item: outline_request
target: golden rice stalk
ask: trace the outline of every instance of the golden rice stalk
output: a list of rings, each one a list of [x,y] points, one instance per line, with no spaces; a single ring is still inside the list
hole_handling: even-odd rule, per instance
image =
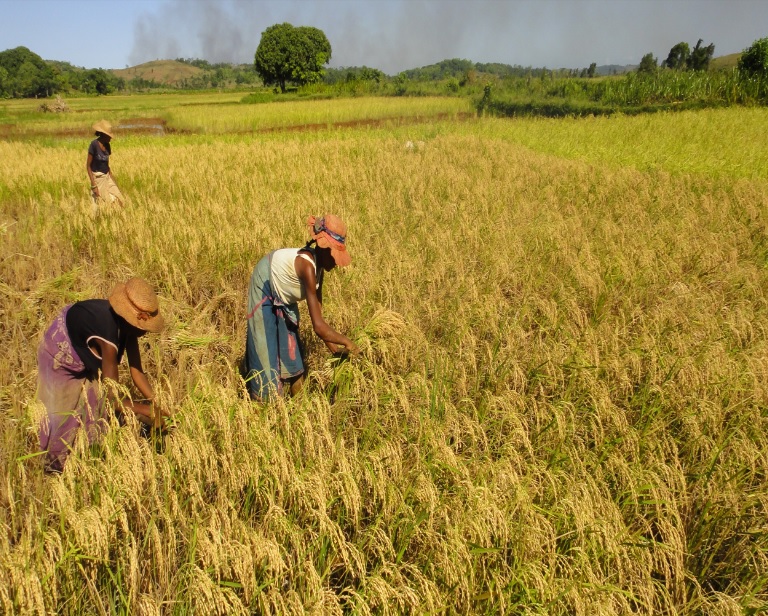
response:
[[[231,588],[217,584],[207,573],[195,565],[191,565],[190,570],[185,574],[183,594],[184,600],[195,613],[226,616],[240,614],[247,615],[248,611]]]
[[[141,593],[132,604],[135,606],[136,614],[139,616],[161,616],[162,612],[161,606],[161,602],[151,595],[146,593]]]

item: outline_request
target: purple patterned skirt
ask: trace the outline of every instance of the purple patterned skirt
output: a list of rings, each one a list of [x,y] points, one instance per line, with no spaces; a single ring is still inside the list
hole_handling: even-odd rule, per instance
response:
[[[105,432],[108,424],[103,417],[99,381],[84,378],[85,367],[72,345],[66,326],[66,316],[70,306],[66,306],[59,314],[46,332],[38,350],[38,381],[37,398],[46,406],[47,414],[40,426],[39,432],[40,450],[47,451],[46,466],[51,470],[61,470],[72,447],[79,429],[84,428],[90,443]]]

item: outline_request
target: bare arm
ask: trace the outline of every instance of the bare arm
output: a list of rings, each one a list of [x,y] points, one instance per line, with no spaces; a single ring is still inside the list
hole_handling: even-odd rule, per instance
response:
[[[360,351],[351,339],[336,331],[324,320],[322,313],[322,306],[316,290],[316,279],[314,267],[307,260],[297,256],[295,266],[297,274],[305,288],[307,305],[314,331],[325,343],[333,353],[343,349],[355,354]]]
[[[321,308],[322,310],[323,296],[323,285],[324,279],[323,272],[321,271],[316,291],[316,295]],[[344,348],[329,342],[324,341],[325,345],[331,353],[335,353],[339,352]]]
[[[150,384],[142,368],[141,357],[137,338],[130,337],[126,343],[126,352],[129,364],[131,377],[135,385],[146,399],[150,400],[154,399],[154,393]]]
[[[93,155],[89,152],[87,156],[87,161],[86,168],[90,183],[91,189],[93,193],[96,197],[100,197],[99,192],[95,181],[95,177],[93,173],[92,167]]]
[[[156,425],[160,420],[160,413],[156,417],[152,404],[132,402],[129,398],[118,399],[113,392],[109,392],[109,396],[112,402],[116,407],[125,409],[130,408],[141,422],[150,425]],[[96,340],[95,342],[101,351],[102,361],[102,377],[119,383],[119,375],[117,359],[117,351],[113,345]],[[131,354],[135,353],[134,360],[137,355],[139,359],[138,371],[131,364],[131,375],[137,387],[146,398],[151,400],[154,394],[141,368],[137,338],[129,339],[126,346],[130,365],[131,359]],[[140,375],[137,381],[136,372]]]

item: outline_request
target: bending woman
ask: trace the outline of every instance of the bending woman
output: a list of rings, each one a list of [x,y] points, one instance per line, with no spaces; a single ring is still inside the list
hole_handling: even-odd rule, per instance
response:
[[[321,218],[309,216],[308,225],[312,239],[302,248],[288,248],[276,250],[263,257],[253,270],[249,286],[245,368],[246,382],[251,398],[265,400],[274,392],[282,395],[286,385],[294,395],[303,385],[304,368],[299,337],[299,317],[298,302],[305,300],[315,333],[321,338],[332,353],[343,351],[358,353],[358,348],[351,339],[336,331],[327,324],[322,315],[322,289],[324,274],[337,266],[344,267],[352,261],[346,249],[346,225],[337,216],[327,215]]]
[[[118,382],[118,367],[123,355],[127,354],[132,381],[148,402],[142,403],[134,402],[127,398],[119,399],[113,387],[108,387],[110,400],[117,410],[131,409],[142,423],[158,426],[162,423],[162,415],[153,406],[154,392],[143,371],[138,340],[146,332],[160,332],[164,326],[156,294],[147,282],[138,278],[132,278],[124,284],[118,284],[108,299],[94,299],[77,302],[63,308],[44,336],[38,351],[38,398],[46,407],[47,417],[39,429],[40,451],[47,451],[46,467],[50,470],[61,470],[74,442],[78,429],[85,429],[90,443],[105,431],[108,423],[104,407],[105,399],[100,395],[99,378]]]
[[[94,204],[98,206],[99,202],[123,204],[124,198],[114,180],[109,163],[111,152],[110,142],[113,137],[111,124],[103,119],[93,125],[96,137],[89,146],[86,166],[91,188],[91,193]]]

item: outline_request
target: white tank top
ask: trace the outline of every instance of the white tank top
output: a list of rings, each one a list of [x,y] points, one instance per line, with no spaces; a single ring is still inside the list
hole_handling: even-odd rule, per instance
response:
[[[302,283],[297,274],[295,267],[295,260],[297,256],[310,262],[313,266],[317,277],[316,265],[308,253],[299,253],[304,248],[287,248],[274,251],[271,261],[270,283],[273,291],[284,304],[294,304],[306,299],[306,294]]]

